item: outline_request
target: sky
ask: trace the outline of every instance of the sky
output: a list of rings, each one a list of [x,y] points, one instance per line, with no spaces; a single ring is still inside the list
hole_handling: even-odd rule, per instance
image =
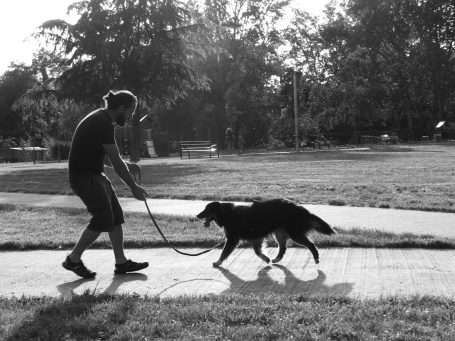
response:
[[[30,35],[37,31],[39,25],[47,20],[54,19],[64,19],[70,22],[74,22],[76,17],[70,17],[66,15],[67,7],[75,0],[2,0],[0,15],[0,44],[1,48],[0,57],[0,75],[4,73],[11,62],[23,62],[28,65],[32,62],[33,52],[38,49],[38,45]],[[305,10],[312,14],[319,15],[322,11],[329,0],[293,0],[292,6],[300,8]]]
[[[25,39],[38,30],[39,25],[47,20],[56,18],[67,19],[66,12],[68,5],[74,1],[70,0],[1,0],[0,23],[0,74],[2,74],[13,61],[18,62],[31,63],[33,53],[39,47],[33,38]]]

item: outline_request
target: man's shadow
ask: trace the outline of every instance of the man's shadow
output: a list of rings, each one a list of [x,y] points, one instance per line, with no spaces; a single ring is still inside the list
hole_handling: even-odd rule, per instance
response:
[[[111,282],[107,288],[102,291],[102,293],[109,294],[115,294],[118,290],[121,285],[128,282],[139,281],[147,281],[148,277],[144,274],[140,273],[130,273],[126,274],[115,274]],[[57,289],[63,297],[71,297],[77,294],[74,291],[75,289],[84,283],[89,282],[96,280],[96,278],[81,278],[74,281],[68,282],[63,283],[57,286]],[[94,291],[88,290],[89,293],[99,293],[97,290],[97,286],[92,290]]]
[[[258,272],[258,276],[256,280],[248,281],[243,280],[228,270],[222,267],[217,268],[230,282],[230,288],[223,293],[265,293],[288,294],[303,294],[306,296],[346,296],[353,290],[353,283],[343,282],[345,283],[337,283],[333,285],[328,285],[324,284],[326,280],[327,276],[322,270],[318,270],[318,276],[314,279],[305,281],[298,278],[285,266],[275,264],[272,266],[267,266],[263,268]],[[279,282],[270,277],[269,271],[275,268],[279,268],[285,275],[284,282]]]
[[[112,281],[108,287],[101,292],[96,291],[98,283],[96,278],[87,279],[82,278],[72,281],[63,283],[57,286],[57,289],[65,299],[43,303],[41,308],[31,312],[29,318],[19,321],[13,328],[9,334],[12,335],[5,340],[33,340],[37,339],[56,340],[64,340],[66,335],[71,335],[74,330],[74,324],[80,324],[81,319],[84,320],[94,307],[110,302],[111,298],[110,294],[115,293],[122,284],[132,281],[142,281],[147,280],[147,276],[140,273],[134,273],[122,275],[114,275]],[[81,295],[76,294],[74,291],[83,284],[91,282],[95,285],[93,289],[88,289]],[[116,319],[117,326],[127,323],[128,319]],[[134,306],[128,306],[122,313],[127,314]],[[84,297],[85,293],[92,294],[98,294],[91,297]],[[107,295],[97,295],[104,292]],[[45,336],[40,338],[41,334]]]

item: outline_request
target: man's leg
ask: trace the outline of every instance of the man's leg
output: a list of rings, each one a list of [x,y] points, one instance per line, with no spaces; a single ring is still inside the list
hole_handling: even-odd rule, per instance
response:
[[[69,255],[70,260],[76,263],[80,262],[81,260],[82,253],[98,238],[101,232],[92,230],[86,228],[82,233],[77,243],[70,254]]]
[[[62,264],[65,269],[72,271],[82,277],[91,278],[97,274],[87,269],[81,260],[82,254],[99,236],[101,232],[106,231],[113,223],[112,211],[109,207],[108,197],[106,194],[105,183],[105,179],[101,174],[97,175],[78,175],[70,174],[70,185],[74,192],[79,196],[86,206],[88,211],[93,215],[88,226],[82,233],[78,241],[72,251]]]
[[[66,269],[72,271],[81,277],[86,278],[92,278],[96,276],[96,273],[87,269],[81,260],[82,253],[97,239],[101,232],[91,230],[86,228],[82,233],[77,243],[70,254],[68,255],[66,259],[61,265]]]
[[[120,205],[117,197],[107,176],[105,179],[106,190],[110,199],[110,207],[113,219],[113,229],[108,234],[113,249],[115,260],[115,268],[114,273],[121,274],[141,270],[149,266],[147,262],[139,263],[127,259],[124,253],[124,242],[122,225],[124,222],[123,211]]]
[[[127,260],[124,253],[123,236],[123,232],[122,225],[115,225],[113,231],[109,233],[109,237],[113,250],[116,264],[121,264],[126,262]]]
[[[115,260],[115,268],[114,272],[117,274],[122,274],[136,271],[141,270],[148,267],[149,263],[145,262],[138,263],[127,259],[124,253],[123,237],[123,233],[122,224],[117,224],[119,225],[115,225],[113,231],[109,233],[109,237],[113,249]]]

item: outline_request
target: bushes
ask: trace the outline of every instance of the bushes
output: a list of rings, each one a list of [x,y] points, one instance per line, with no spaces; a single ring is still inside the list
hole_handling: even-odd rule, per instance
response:
[[[71,145],[71,141],[59,141],[53,138],[49,137],[48,139],[44,141],[46,146],[48,149],[46,155],[48,159],[53,160],[58,160],[59,158],[59,147],[60,149],[60,159],[65,160],[69,158],[69,153]]]
[[[272,128],[271,135],[276,139],[283,142],[287,147],[293,147],[295,144],[295,127],[294,118],[289,115],[276,121]],[[298,127],[298,135],[299,141],[315,141],[321,134],[317,122],[307,115],[302,116],[304,117],[299,118]]]

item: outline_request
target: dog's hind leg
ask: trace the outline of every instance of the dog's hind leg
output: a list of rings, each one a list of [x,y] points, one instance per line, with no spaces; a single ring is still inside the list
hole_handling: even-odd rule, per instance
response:
[[[214,267],[217,267],[221,265],[226,258],[230,255],[237,245],[239,241],[238,239],[227,239],[219,259],[216,262],[212,263]]]
[[[253,247],[254,250],[257,256],[267,263],[271,262],[270,261],[269,257],[268,257],[262,253],[263,239],[254,239],[256,240],[251,240],[249,241]]]
[[[289,236],[297,243],[308,248],[311,252],[314,258],[316,264],[320,263],[319,262],[319,254],[317,249],[315,245],[305,234],[301,234],[297,235],[293,234],[293,235]]]
[[[288,236],[286,232],[282,230],[278,230],[274,232],[274,237],[278,244],[279,249],[278,253],[274,259],[273,258],[272,263],[276,263],[280,261],[283,257],[286,251],[287,246],[287,242]]]

